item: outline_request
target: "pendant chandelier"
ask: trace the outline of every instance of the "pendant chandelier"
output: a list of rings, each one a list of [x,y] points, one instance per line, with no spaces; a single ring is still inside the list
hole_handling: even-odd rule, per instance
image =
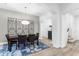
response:
[[[20,22],[24,25],[29,25],[31,23],[27,20],[24,20]],[[25,7],[25,18],[26,16],[26,9],[27,7],[25,5],[24,9]]]

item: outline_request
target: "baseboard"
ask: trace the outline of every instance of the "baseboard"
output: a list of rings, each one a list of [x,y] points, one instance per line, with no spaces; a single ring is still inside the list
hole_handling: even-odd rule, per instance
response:
[[[54,48],[62,48],[60,46],[54,45],[56,46],[53,45]]]
[[[65,48],[67,46],[67,42],[66,44],[61,45],[61,48]]]

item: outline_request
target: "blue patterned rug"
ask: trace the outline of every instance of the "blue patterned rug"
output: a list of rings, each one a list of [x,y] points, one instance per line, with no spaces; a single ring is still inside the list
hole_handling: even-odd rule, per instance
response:
[[[8,50],[8,46],[9,45],[5,44],[2,46],[0,46],[0,56],[30,56],[30,54],[40,51],[44,49],[48,48],[48,46],[41,42],[40,42],[38,46],[36,44],[34,49],[32,46],[30,50],[29,47],[23,47],[23,45],[19,45],[21,46],[20,49],[16,50],[16,45],[13,45],[12,47],[12,51],[10,53]]]

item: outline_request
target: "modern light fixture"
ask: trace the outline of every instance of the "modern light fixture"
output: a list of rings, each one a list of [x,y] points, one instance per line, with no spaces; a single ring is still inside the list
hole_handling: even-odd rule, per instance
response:
[[[20,22],[24,25],[27,25],[31,23],[28,21],[22,21]]]
[[[30,22],[26,20],[24,20],[20,22],[24,25],[26,25],[30,24]],[[25,7],[25,17],[26,15],[26,9],[27,7],[25,5],[24,9]]]

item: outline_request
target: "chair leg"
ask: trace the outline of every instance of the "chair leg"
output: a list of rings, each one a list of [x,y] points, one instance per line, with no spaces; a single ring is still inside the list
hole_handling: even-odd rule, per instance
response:
[[[29,45],[30,53],[31,51],[31,43],[30,41]]]
[[[12,44],[8,44],[8,49],[11,53]]]
[[[17,46],[18,44],[16,42],[16,51],[18,49]]]
[[[33,48],[35,48],[35,45],[33,41]]]
[[[24,46],[23,45],[24,49],[26,45],[25,44],[25,43],[23,44]]]
[[[20,45],[18,42],[17,46],[18,44],[18,50],[20,46]]]
[[[37,40],[37,45],[39,45],[39,40]]]

